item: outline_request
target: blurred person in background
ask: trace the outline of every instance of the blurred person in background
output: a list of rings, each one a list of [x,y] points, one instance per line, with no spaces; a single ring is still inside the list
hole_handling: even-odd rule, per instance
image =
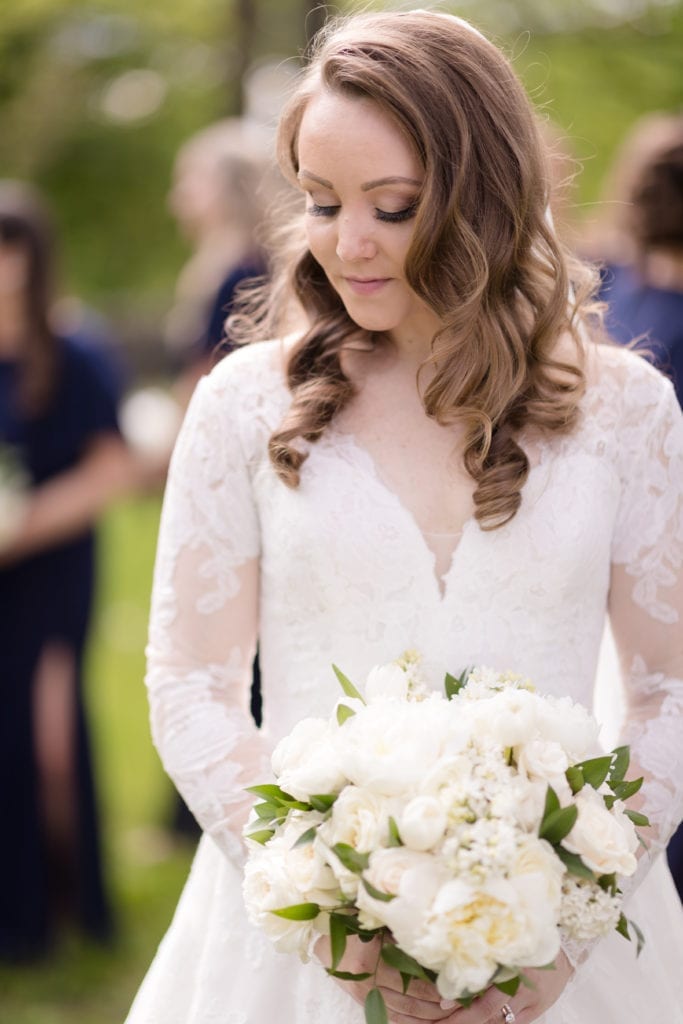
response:
[[[198,379],[211,368],[223,344],[223,355],[228,349],[224,333],[225,320],[231,311],[239,287],[266,274],[266,263],[258,236],[269,198],[267,176],[271,163],[271,134],[255,120],[234,117],[211,124],[187,140],[176,157],[168,202],[181,231],[193,247],[193,252],[177,278],[175,300],[166,324],[166,342],[172,358],[180,370],[175,390],[182,405],[186,405]]]
[[[112,918],[102,866],[97,805],[83,695],[83,663],[95,585],[95,523],[111,501],[131,485],[131,461],[116,424],[120,376],[106,351],[81,330],[71,335],[58,329],[52,318],[56,243],[51,219],[40,197],[25,184],[0,181],[0,606],[3,615],[0,624],[0,772],[2,843],[0,847],[0,958],[10,960],[45,954],[60,928],[71,921],[92,937],[105,940],[111,934]]]
[[[672,378],[679,402],[683,405],[683,115],[649,114],[637,122],[622,146],[607,180],[607,221],[604,226],[601,253],[598,234],[594,255],[605,260],[601,298],[609,304],[606,322],[612,338],[628,346],[636,339],[641,339],[659,367]],[[683,830],[681,826],[668,847],[669,864],[679,893],[683,900]]]

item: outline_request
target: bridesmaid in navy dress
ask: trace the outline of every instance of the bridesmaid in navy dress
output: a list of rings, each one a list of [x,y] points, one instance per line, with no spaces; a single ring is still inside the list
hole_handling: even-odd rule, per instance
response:
[[[111,914],[102,868],[97,810],[87,728],[82,697],[84,649],[88,633],[95,578],[94,523],[108,502],[128,488],[131,464],[117,427],[118,381],[106,353],[85,338],[56,334],[50,322],[53,251],[50,221],[38,197],[17,183],[0,182],[0,448],[22,465],[28,487],[25,511],[13,536],[4,538],[0,556],[0,799],[3,840],[0,844],[0,960],[33,957],[45,953],[63,920],[73,921],[91,936],[105,939],[111,932]]]

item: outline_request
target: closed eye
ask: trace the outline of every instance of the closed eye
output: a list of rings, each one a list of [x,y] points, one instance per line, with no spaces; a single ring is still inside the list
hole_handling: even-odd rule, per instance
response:
[[[380,221],[388,223],[400,223],[408,220],[414,216],[416,209],[414,204],[407,207],[402,210],[390,212],[376,208],[374,214],[375,218]],[[307,212],[313,216],[326,217],[334,217],[341,207],[337,205],[323,205],[312,203],[307,208]]]

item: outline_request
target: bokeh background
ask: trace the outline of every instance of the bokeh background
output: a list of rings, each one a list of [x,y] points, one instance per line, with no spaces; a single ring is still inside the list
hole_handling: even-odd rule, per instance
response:
[[[183,140],[208,122],[243,110],[245,74],[269,62],[295,67],[327,10],[301,0],[4,0],[0,8],[0,177],[24,178],[37,184],[51,201],[62,237],[62,290],[100,313],[127,353],[132,385],[164,381],[170,372],[162,340],[164,318],[171,304],[175,279],[188,253],[169,212],[166,200],[174,155]],[[0,1020],[20,1024],[107,1024],[121,1021],[169,920],[191,860],[193,842],[171,838],[165,829],[172,798],[149,739],[143,680],[146,622],[160,498],[156,495],[124,502],[108,514],[100,529],[101,586],[89,657],[88,694],[106,832],[107,858],[118,910],[118,939],[112,948],[94,948],[68,936],[46,965],[0,970]],[[599,212],[603,178],[621,139],[638,116],[653,110],[680,111],[683,107],[683,5],[677,0],[467,0],[439,7],[470,18],[503,46],[550,124],[558,149],[570,153],[578,168],[568,215],[576,238],[590,235]],[[340,3],[332,14],[358,6]]]

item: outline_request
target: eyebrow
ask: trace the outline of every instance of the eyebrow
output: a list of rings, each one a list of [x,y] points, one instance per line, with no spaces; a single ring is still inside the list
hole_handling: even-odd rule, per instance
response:
[[[361,185],[361,190],[365,192],[372,190],[381,186],[395,184],[408,184],[414,186],[420,187],[423,183],[416,179],[403,176],[390,176],[373,180]],[[335,190],[332,183],[305,169],[301,169],[297,176],[299,179],[306,178],[316,182],[325,188]]]

